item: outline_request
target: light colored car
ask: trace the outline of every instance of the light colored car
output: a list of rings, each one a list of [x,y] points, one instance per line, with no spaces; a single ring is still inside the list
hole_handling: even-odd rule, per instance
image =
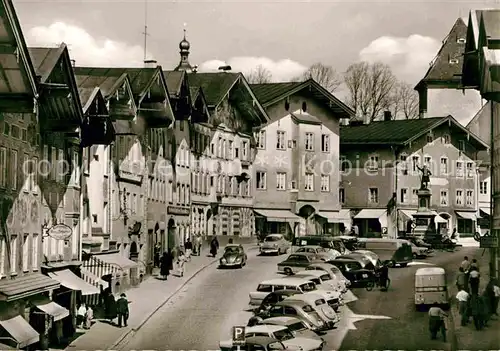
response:
[[[332,281],[333,286],[334,286],[336,291],[338,291],[343,294],[345,294],[348,290],[346,279],[341,279],[344,277],[343,276],[339,278],[334,274],[330,268],[329,269],[330,264],[325,263],[323,264],[315,264],[310,266],[305,269],[307,270],[300,273],[307,273],[307,271],[315,271],[315,270],[323,272],[329,275]]]
[[[329,323],[332,327],[340,321],[339,317],[332,307],[327,303],[323,296],[315,292],[311,292],[303,294],[295,295],[285,298],[286,301],[303,301],[307,303],[315,309],[318,314],[322,317],[325,322]]]
[[[304,337],[298,337],[290,330],[285,326],[261,324],[254,326],[245,328],[245,338],[260,337],[269,337],[280,341],[288,349],[295,350],[312,351],[321,350],[324,343],[316,339],[312,339]],[[232,341],[220,341],[220,347],[225,349],[232,347]]]
[[[261,320],[259,324],[286,326],[290,330],[298,337],[304,337],[312,339],[316,339],[323,342],[323,339],[315,332],[302,320],[294,317],[286,316],[279,317],[273,317]]]
[[[276,254],[278,255],[287,253],[291,244],[286,240],[282,234],[271,234],[266,236],[260,246],[260,252],[262,255],[271,254]]]
[[[329,305],[336,310],[337,310],[342,303],[341,292],[334,289],[333,285],[327,280],[330,279],[327,273],[321,271],[313,270],[310,271],[304,271],[303,273],[293,276],[293,278],[305,279],[311,281],[314,285],[315,288],[312,291],[319,294],[323,296]],[[287,279],[293,279],[291,278],[284,278]]]
[[[341,282],[342,283],[340,284],[345,286],[345,290],[347,290],[351,284],[351,282],[346,278],[338,267],[329,263],[323,262],[325,263],[314,263],[310,265],[305,269],[308,270],[322,270],[332,274],[336,277],[335,278]]]
[[[260,282],[255,291],[249,293],[249,306],[260,306],[262,302],[266,297],[269,293],[282,290],[295,290],[301,293],[317,290],[315,284],[308,279],[300,278],[289,277],[285,278],[278,278],[264,281]]]
[[[316,245],[305,245],[307,246],[302,246],[296,249],[295,252],[298,253],[309,253],[314,254],[324,261],[328,261],[334,259],[339,256],[341,255],[340,252],[332,248],[326,248]]]
[[[429,249],[426,247],[420,247],[413,243],[414,242],[409,242],[409,243],[411,246],[412,250],[412,254],[414,259],[419,258],[425,258],[429,256]]]
[[[373,252],[369,250],[365,250],[361,249],[360,250],[356,250],[351,252],[351,254],[359,254],[366,258],[366,259],[370,260],[375,267],[379,267],[383,264],[382,263],[380,260],[378,255]]]

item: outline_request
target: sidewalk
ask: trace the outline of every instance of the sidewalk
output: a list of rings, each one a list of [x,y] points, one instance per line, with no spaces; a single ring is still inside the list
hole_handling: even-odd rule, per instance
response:
[[[184,277],[179,277],[169,276],[167,281],[158,279],[154,276],[150,277],[141,283],[139,287],[130,289],[126,291],[127,299],[131,302],[129,306],[130,312],[130,317],[128,323],[128,327],[120,328],[107,323],[98,321],[84,334],[79,337],[70,344],[66,350],[107,350],[112,349],[132,331],[139,329],[143,324],[174,295],[199,273],[212,264],[218,262],[218,258],[214,258],[207,256],[207,250],[200,256],[193,256],[191,262],[186,262]]]
[[[458,240],[458,244],[464,247],[480,247],[479,242],[478,242],[472,237],[466,237],[464,238],[459,238]]]
[[[450,311],[453,317],[456,340],[455,350],[498,350],[500,345],[500,322],[499,317],[493,316],[489,322],[487,327],[479,331],[475,329],[473,323],[471,322],[465,327],[460,325],[460,316],[458,310],[458,305],[455,298],[456,293],[456,289],[452,289],[450,296],[454,300]],[[477,257],[470,257],[470,259],[475,258],[478,260],[480,272],[481,272],[480,287],[480,294],[483,292],[490,279],[489,274],[489,254],[487,252],[482,255]]]

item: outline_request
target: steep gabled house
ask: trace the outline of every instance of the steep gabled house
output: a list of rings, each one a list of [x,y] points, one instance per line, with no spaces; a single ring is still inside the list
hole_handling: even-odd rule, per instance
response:
[[[467,38],[467,26],[462,18],[458,18],[447,36],[443,39],[441,47],[436,56],[432,61],[428,70],[421,81],[415,87],[419,94],[419,114],[421,118],[425,118],[428,108],[428,89],[459,89],[463,88],[462,81],[462,68],[464,60],[464,54],[466,50]]]
[[[264,161],[254,167],[256,183],[254,201],[259,233],[280,233],[292,236],[321,233],[338,234],[350,227],[350,217],[348,211],[341,211],[341,205],[339,201],[339,119],[349,119],[354,116],[354,112],[334,96],[313,80],[302,82],[252,84],[251,88],[268,113],[270,121],[257,132],[257,158]]]
[[[139,276],[150,272],[152,267],[152,249],[153,237],[147,234],[148,179],[149,173],[153,171],[156,160],[156,154],[151,152],[155,140],[151,140],[149,129],[163,129],[171,125],[175,119],[169,98],[169,94],[161,67],[151,68],[95,68],[75,67],[76,74],[82,86],[98,85],[102,89],[109,106],[110,113],[116,133],[116,142],[111,152],[112,171],[110,175],[111,181],[111,243],[113,245],[108,252],[93,257],[113,266],[112,272],[94,272],[97,276],[102,277],[104,273],[110,278],[126,277],[126,282],[121,278],[119,288],[113,281],[111,286],[121,289],[137,284]],[[161,132],[158,137],[165,138],[165,133]]]
[[[479,153],[488,149],[488,144],[465,128],[451,116],[420,119],[379,121],[368,124],[341,126],[340,142],[342,181],[340,190],[344,208],[350,208],[354,223],[359,227],[361,236],[387,236],[395,239],[399,233],[407,232],[407,224],[413,217],[418,205],[417,191],[420,187],[420,169],[424,164],[431,172],[429,188],[432,193],[430,209],[434,211],[436,227],[443,233],[451,233],[455,227],[459,236],[471,236],[476,232],[479,213],[477,195],[477,162]]]

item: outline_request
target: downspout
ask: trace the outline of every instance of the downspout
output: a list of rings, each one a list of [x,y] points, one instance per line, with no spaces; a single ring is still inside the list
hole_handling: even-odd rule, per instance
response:
[[[398,158],[398,154],[397,149],[393,149],[395,158],[394,163],[395,179],[394,183],[395,187],[394,192],[395,196],[394,203],[394,210],[396,218],[396,239],[399,235],[399,223],[398,202],[398,164],[399,166]]]

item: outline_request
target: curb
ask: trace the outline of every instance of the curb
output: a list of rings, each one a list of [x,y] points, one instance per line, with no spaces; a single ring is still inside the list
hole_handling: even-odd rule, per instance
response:
[[[147,323],[150,318],[160,309],[167,303],[195,277],[207,268],[218,262],[218,259],[214,259],[214,260],[205,265],[201,267],[197,270],[184,282],[173,292],[166,297],[154,310],[147,314],[139,324],[135,327],[133,327],[129,330],[123,333],[108,349],[111,350],[116,350],[118,345],[124,341],[129,335],[137,332],[143,325]]]

